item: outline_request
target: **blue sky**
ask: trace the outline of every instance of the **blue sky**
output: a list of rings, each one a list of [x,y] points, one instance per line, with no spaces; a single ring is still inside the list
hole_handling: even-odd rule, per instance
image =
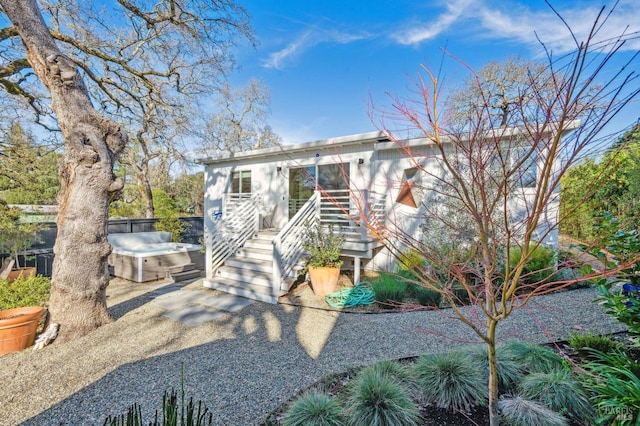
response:
[[[539,58],[542,51],[535,34],[558,54],[571,50],[571,40],[562,23],[542,0],[436,0],[426,1],[404,0],[325,0],[321,1],[299,0],[245,0],[244,4],[252,17],[252,23],[259,44],[256,49],[242,48],[235,53],[240,69],[229,78],[234,85],[244,85],[252,77],[261,78],[271,91],[272,97],[270,124],[286,143],[294,143],[377,130],[369,117],[369,97],[378,105],[389,104],[386,92],[396,95],[407,95],[412,79],[418,75],[421,64],[437,69],[443,58],[442,47],[477,70],[490,61],[503,59],[509,55],[517,55],[529,59]],[[593,0],[551,1],[578,35],[584,35],[603,3]],[[635,0],[622,0],[601,36],[618,33],[628,25],[630,31],[640,31],[640,8]],[[449,59],[444,62],[447,85],[452,86],[464,76],[462,68]],[[637,101],[618,121],[622,127],[636,121],[640,115]],[[640,49],[640,39],[626,45],[625,56]]]

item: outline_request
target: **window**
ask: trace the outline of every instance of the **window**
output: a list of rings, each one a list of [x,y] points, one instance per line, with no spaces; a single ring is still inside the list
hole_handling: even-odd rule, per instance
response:
[[[349,163],[342,164],[338,164],[318,165],[318,186],[324,190],[344,190],[349,189]]]
[[[244,171],[233,172],[232,176],[231,189],[231,193],[251,193],[251,171],[250,170]]]
[[[535,188],[537,183],[538,156],[536,152],[532,152],[530,147],[521,147],[513,149],[512,154],[512,160],[514,165],[517,163],[522,162],[519,170],[515,173],[514,178],[516,185],[523,188]]]

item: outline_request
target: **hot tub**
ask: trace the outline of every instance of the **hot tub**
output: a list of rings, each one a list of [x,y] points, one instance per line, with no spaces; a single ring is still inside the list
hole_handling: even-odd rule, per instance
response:
[[[143,233],[109,234],[108,239],[113,248],[108,260],[110,272],[113,276],[124,278],[136,282],[143,282],[161,279],[167,277],[170,273],[190,269],[204,270],[204,256],[201,250],[201,246],[196,244],[170,242],[171,234],[167,232],[147,232]]]

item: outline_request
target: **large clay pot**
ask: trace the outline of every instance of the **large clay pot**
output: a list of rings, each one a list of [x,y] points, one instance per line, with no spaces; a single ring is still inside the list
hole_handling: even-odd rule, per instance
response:
[[[22,268],[12,269],[9,273],[8,277],[7,278],[10,283],[11,283],[20,277],[25,277],[35,276],[36,274],[36,268],[34,267],[24,267]]]
[[[37,307],[23,307],[0,311],[0,355],[9,353],[25,349],[34,343],[38,322],[43,314],[44,308],[36,306]]]
[[[340,273],[340,268],[334,267],[314,267],[310,265],[308,269],[309,276],[314,294],[320,296],[325,296],[328,294],[335,293]]]

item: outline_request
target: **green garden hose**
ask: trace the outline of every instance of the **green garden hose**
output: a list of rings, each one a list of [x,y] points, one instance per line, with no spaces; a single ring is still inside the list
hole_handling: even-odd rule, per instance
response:
[[[326,303],[332,307],[341,309],[349,307],[353,307],[359,305],[371,305],[375,302],[373,291],[369,283],[364,281],[351,288],[346,288],[338,292],[326,295],[325,299]]]

